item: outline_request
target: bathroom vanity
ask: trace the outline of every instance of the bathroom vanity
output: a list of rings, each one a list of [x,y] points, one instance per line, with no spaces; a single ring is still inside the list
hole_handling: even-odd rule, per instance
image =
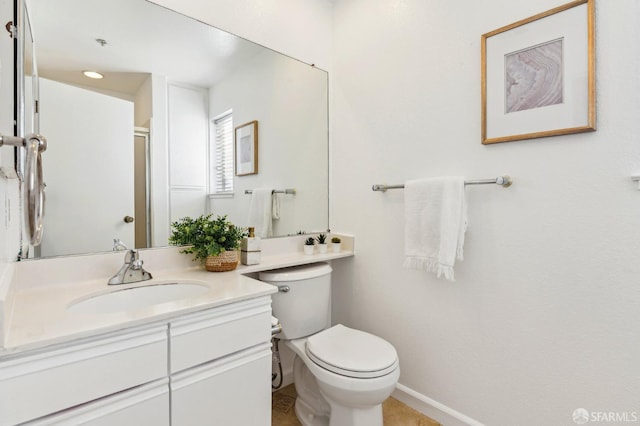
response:
[[[86,423],[99,425],[130,424],[177,425],[206,424],[205,419],[217,418],[224,424],[263,424],[270,414],[270,400],[264,396],[270,393],[269,369],[271,364],[270,337],[270,296],[259,296],[251,299],[176,317],[172,319],[73,341],[8,357],[0,361],[0,425],[11,425],[47,415],[31,424]],[[242,410],[243,404],[250,404],[252,410]],[[265,289],[258,294],[272,291]]]
[[[0,426],[24,423],[32,425],[81,423],[95,425],[131,424],[186,425],[223,424],[253,425],[270,424],[271,396],[271,297],[277,288],[250,277],[255,272],[299,264],[336,259],[353,255],[351,242],[341,253],[306,256],[300,251],[301,243],[296,242],[289,247],[271,248],[261,264],[222,273],[211,273],[198,268],[175,248],[147,250],[139,255],[155,278],[145,282],[116,286],[105,285],[109,275],[118,269],[123,252],[16,263],[0,284]],[[172,286],[178,291],[176,298],[168,301],[154,298],[154,287],[163,291]],[[179,288],[182,284],[185,288],[200,287],[201,291],[180,296]],[[272,244],[289,244],[283,240]],[[128,301],[127,294],[136,295]]]

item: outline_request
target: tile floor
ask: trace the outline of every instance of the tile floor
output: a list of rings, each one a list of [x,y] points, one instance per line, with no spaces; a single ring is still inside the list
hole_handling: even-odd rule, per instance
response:
[[[385,426],[441,426],[439,423],[420,413],[397,400],[390,397],[383,404],[383,418]],[[296,417],[294,406],[296,395],[295,386],[291,384],[277,391],[272,394],[272,426],[300,426],[301,424]]]

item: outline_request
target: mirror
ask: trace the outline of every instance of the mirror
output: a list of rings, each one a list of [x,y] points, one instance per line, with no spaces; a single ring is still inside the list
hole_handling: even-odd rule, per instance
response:
[[[253,190],[257,188],[295,189],[295,194],[278,193],[279,218],[272,221],[273,236],[328,230],[328,79],[327,72],[144,0],[29,0],[29,5],[38,71],[39,129],[48,138],[48,152],[43,156],[47,198],[43,242],[35,255],[44,257],[110,251],[115,237],[131,248],[166,246],[172,220],[206,213],[225,214],[239,227],[255,226],[248,217]],[[226,176],[233,184],[233,192],[212,194],[217,182],[210,172],[218,158],[213,145],[216,133],[214,121],[230,111],[234,128],[257,120],[258,174],[237,176],[232,173]],[[82,71],[99,71],[103,79],[86,79]],[[227,159],[226,167],[235,165]]]

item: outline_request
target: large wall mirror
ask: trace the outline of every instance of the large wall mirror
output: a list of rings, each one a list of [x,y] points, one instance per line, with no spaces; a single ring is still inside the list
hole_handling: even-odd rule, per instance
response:
[[[232,222],[241,227],[254,226],[249,211],[254,189],[296,190],[277,194],[278,218],[272,220],[272,237],[328,229],[328,77],[326,72],[145,0],[28,0],[27,5],[34,39],[35,64],[38,74],[35,94],[38,104],[39,131],[48,138],[48,149],[43,157],[47,199],[42,246],[30,250],[30,258],[110,251],[116,238],[130,248],[166,246],[172,220],[208,213],[227,214]],[[233,128],[257,120],[258,173],[238,176],[234,172],[234,149],[223,146]],[[98,79],[88,78],[83,71],[95,71],[103,76]],[[222,120],[231,113],[231,127]]]

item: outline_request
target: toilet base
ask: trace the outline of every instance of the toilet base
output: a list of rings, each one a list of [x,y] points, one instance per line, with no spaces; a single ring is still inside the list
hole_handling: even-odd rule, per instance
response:
[[[296,415],[303,426],[329,426],[330,406],[320,392],[315,378],[306,366],[300,357],[296,355],[294,359],[293,371],[295,388],[298,395],[295,404],[295,411]]]
[[[331,413],[328,425],[331,426],[341,426],[345,425],[354,426],[383,426],[383,421],[382,404],[371,406],[361,407],[345,406],[341,403],[337,403],[331,400],[325,394],[325,396],[331,407]]]
[[[329,418],[326,416],[318,416],[314,414],[313,408],[306,403],[300,398],[296,398],[295,405],[295,412],[296,416],[300,422],[304,426],[329,426]]]

